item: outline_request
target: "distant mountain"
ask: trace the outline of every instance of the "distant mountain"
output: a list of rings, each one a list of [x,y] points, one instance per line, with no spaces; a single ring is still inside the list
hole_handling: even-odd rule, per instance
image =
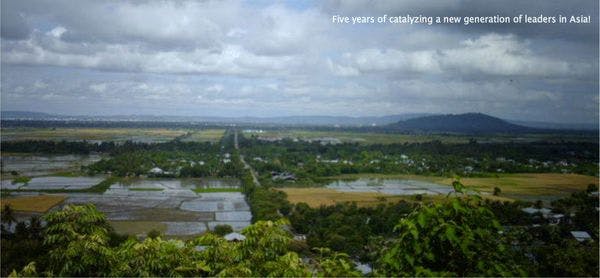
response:
[[[468,113],[464,114],[459,114],[437,115],[414,118],[401,121],[388,125],[388,128],[399,131],[418,132],[430,133],[434,132],[455,133],[516,133],[537,131],[536,129],[510,123],[504,120],[481,113]]]

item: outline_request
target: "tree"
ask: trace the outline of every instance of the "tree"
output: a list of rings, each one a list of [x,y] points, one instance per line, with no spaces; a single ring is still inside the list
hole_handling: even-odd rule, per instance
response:
[[[11,207],[7,204],[3,207],[1,214],[1,222],[4,223],[8,224],[9,226],[13,223],[16,222],[16,217],[15,219],[14,213]]]
[[[114,263],[111,259],[112,254],[108,244],[109,239],[108,234],[110,227],[106,219],[105,215],[99,212],[92,203],[80,206],[67,205],[62,210],[53,212],[45,216],[47,223],[46,233],[44,241],[44,245],[50,249],[49,256],[49,270],[53,275],[66,276],[104,276]]]
[[[149,277],[198,276],[206,276],[210,269],[202,259],[200,253],[195,250],[192,245],[186,245],[182,242],[177,240],[164,240],[159,237],[153,238],[148,237],[142,243],[134,239],[130,239],[116,249],[114,253],[115,259],[114,264],[110,266],[110,272],[109,276],[120,277]]]
[[[214,233],[220,236],[223,236],[232,232],[234,231],[230,225],[223,224],[219,224],[221,225],[216,225],[214,228]]]
[[[425,205],[400,221],[395,228],[398,234],[389,250],[384,251],[378,263],[378,274],[388,276],[512,276],[525,274],[512,261],[510,252],[500,236],[501,226],[491,211],[480,204],[480,198],[465,195],[450,199],[442,203]]]

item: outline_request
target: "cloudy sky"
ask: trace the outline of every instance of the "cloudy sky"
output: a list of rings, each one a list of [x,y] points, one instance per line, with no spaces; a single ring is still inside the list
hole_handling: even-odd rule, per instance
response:
[[[461,0],[435,1],[297,1],[281,2],[259,1],[63,1],[1,0],[1,109],[45,112],[69,115],[127,115],[132,114],[226,116],[334,115],[369,116],[410,113],[446,113],[481,112],[509,119],[540,121],[593,123],[598,121],[598,1],[522,1],[518,0],[496,1]],[[332,16],[384,16],[408,15],[444,16],[531,15],[592,15],[592,24],[431,25],[369,24],[356,25],[332,23]]]

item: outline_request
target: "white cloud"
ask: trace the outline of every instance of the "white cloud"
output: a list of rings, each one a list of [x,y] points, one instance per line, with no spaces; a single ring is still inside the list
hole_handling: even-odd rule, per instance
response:
[[[224,86],[220,84],[215,84],[210,86],[205,89],[206,92],[220,93],[224,90]]]
[[[61,26],[58,26],[51,30],[52,31],[47,32],[47,34],[56,38],[60,38],[67,30],[67,29]]]
[[[102,93],[106,91],[107,85],[106,83],[101,83],[97,84],[92,84],[89,86],[90,90],[91,90],[98,93]]]
[[[538,56],[531,49],[529,43],[519,41],[515,35],[486,34],[475,39],[468,39],[461,42],[460,46],[448,49],[419,51],[406,51],[395,49],[367,49],[352,53],[348,53],[343,56],[341,64],[330,63],[330,67],[333,73],[342,76],[356,76],[357,72],[366,73],[399,72],[429,74],[436,74],[443,73],[454,76],[458,73],[473,75],[526,76],[550,77],[563,76],[580,76],[589,74],[593,67],[587,63],[574,63],[561,60],[554,57],[546,57]]]

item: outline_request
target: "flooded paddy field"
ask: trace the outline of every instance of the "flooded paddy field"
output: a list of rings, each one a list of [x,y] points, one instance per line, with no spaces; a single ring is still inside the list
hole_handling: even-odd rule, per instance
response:
[[[248,205],[240,192],[225,192],[197,193],[193,191],[198,187],[205,186],[216,188],[227,186],[239,186],[239,180],[183,179],[141,179],[128,183],[115,183],[103,194],[70,194],[65,203],[70,204],[94,203],[100,211],[104,212],[118,232],[139,235],[144,235],[152,229],[158,230],[169,236],[189,236],[201,234],[220,224],[229,224],[236,232],[251,224],[252,216]]]
[[[117,142],[131,141],[142,142],[166,142],[174,139],[182,135],[186,134],[186,130],[177,129],[155,128],[2,128],[2,132],[1,141],[14,141],[27,140],[82,141],[84,140],[92,142],[112,141]]]
[[[332,189],[343,192],[362,192],[379,193],[389,195],[412,195],[421,194],[436,195],[447,194],[453,191],[452,187],[447,186],[425,181],[405,179],[386,179],[364,178],[360,178],[355,180],[345,180],[343,179],[334,181],[328,184],[326,188]]]
[[[235,179],[138,179],[128,182],[117,182],[113,184],[103,193],[86,193],[68,192],[57,194],[45,194],[41,192],[11,192],[11,196],[7,200],[20,201],[18,211],[27,216],[58,208],[63,205],[74,204],[93,204],[102,211],[118,233],[142,236],[153,230],[157,230],[170,237],[186,237],[198,235],[214,229],[216,225],[225,224],[229,225],[237,232],[251,224],[252,216],[250,212],[250,208],[241,192],[220,192],[198,193],[194,191],[198,188],[228,189],[240,185],[240,181]],[[8,180],[2,181],[2,188],[11,189],[31,189],[35,190],[81,188],[94,185],[102,181],[104,177],[35,177],[26,185],[14,185]],[[32,202],[23,202],[35,198],[43,199],[60,200],[47,205],[42,210]]]
[[[75,171],[79,170],[81,166],[86,166],[101,160],[102,156],[98,155],[29,155],[16,154],[12,155],[2,155],[0,159],[2,163],[2,167],[3,179],[11,177],[10,173],[15,171],[21,175],[29,176],[30,177],[48,175],[59,172]]]
[[[26,183],[22,182],[18,182],[16,183],[11,180],[1,180],[1,189],[37,190],[78,190],[91,188],[104,180],[104,177],[100,176],[88,177],[64,177],[49,176],[45,177],[35,177]]]

